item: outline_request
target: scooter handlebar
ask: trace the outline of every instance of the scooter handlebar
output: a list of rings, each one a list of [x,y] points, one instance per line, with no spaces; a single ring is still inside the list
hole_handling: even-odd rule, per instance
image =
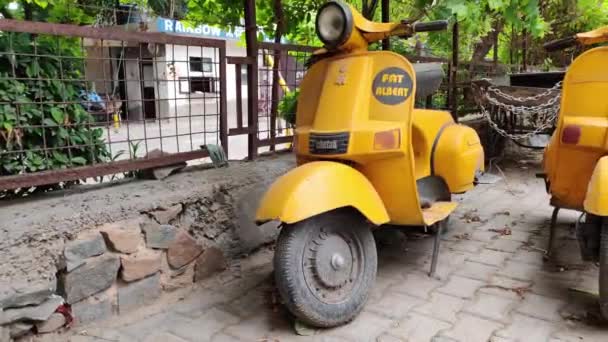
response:
[[[414,23],[412,27],[414,32],[422,32],[439,31],[446,30],[448,26],[448,21],[446,20],[439,20],[435,21],[425,22],[420,22]]]
[[[573,36],[569,37],[555,40],[544,44],[543,47],[546,51],[555,51],[560,50],[576,45],[577,41],[577,37],[576,36]]]

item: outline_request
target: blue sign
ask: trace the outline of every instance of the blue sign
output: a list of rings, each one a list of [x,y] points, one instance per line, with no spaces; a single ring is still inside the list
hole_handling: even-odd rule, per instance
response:
[[[195,27],[191,25],[185,24],[178,20],[163,18],[157,18],[157,28],[158,32],[180,34],[227,40],[240,40],[245,30],[241,27],[235,27],[231,29],[225,30],[218,27],[202,24]],[[267,37],[264,36],[264,41],[273,41]]]

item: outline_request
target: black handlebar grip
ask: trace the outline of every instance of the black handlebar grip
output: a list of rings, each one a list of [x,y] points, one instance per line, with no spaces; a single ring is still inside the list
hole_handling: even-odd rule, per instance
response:
[[[448,26],[448,21],[446,20],[436,20],[438,21],[424,22],[418,22],[413,25],[413,28],[414,32],[420,32],[439,31],[446,30]]]
[[[576,36],[572,36],[570,37],[564,38],[552,41],[544,44],[543,47],[546,51],[555,51],[560,50],[576,45],[577,41],[577,40]]]

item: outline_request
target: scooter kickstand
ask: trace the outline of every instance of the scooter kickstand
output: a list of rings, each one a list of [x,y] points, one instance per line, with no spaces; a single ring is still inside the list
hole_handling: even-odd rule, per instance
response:
[[[437,228],[434,240],[433,251],[432,255],[431,266],[429,274],[430,277],[434,277],[438,260],[442,231],[442,227],[443,225],[436,223]],[[427,228],[426,226],[425,229]]]

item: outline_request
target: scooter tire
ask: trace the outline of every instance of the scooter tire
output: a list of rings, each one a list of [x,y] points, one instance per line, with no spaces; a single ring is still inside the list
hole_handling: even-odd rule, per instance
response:
[[[599,261],[599,299],[600,311],[602,316],[604,320],[608,320],[608,217],[603,217],[601,222],[602,226],[600,238]]]
[[[284,305],[297,319],[311,326],[324,328],[335,327],[350,322],[361,312],[368,298],[369,293],[375,281],[377,269],[377,254],[375,242],[369,225],[357,211],[345,209],[338,209],[297,223],[284,226],[278,238],[274,258],[275,282]],[[342,266],[333,270],[336,251],[340,251],[340,255],[344,254]],[[345,285],[326,284],[339,281]]]

